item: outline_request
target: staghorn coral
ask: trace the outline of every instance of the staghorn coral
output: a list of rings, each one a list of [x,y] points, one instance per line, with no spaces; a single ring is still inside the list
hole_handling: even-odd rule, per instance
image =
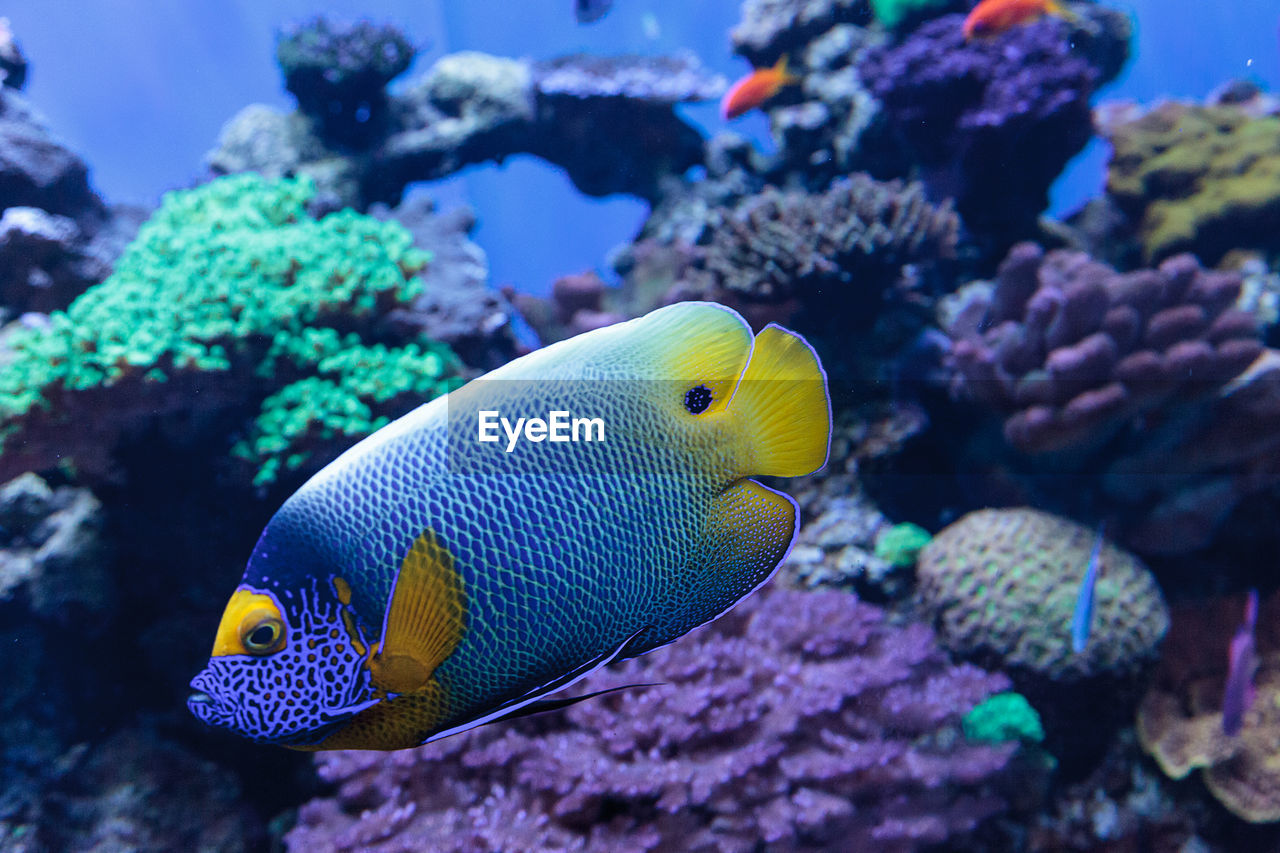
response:
[[[1070,628],[1079,588],[1088,564],[1096,533],[1078,524],[1037,510],[1023,508],[972,512],[940,531],[920,553],[917,561],[918,595],[938,621],[941,642],[959,655],[992,657],[1004,665],[1057,681],[1104,675],[1121,676],[1135,673],[1152,660],[1169,624],[1164,598],[1148,569],[1136,558],[1108,542],[1101,551],[1101,572],[1095,588],[1095,605],[1090,642],[1081,654],[1071,651]]]
[[[1028,243],[1015,246],[1001,265],[992,289],[959,312],[947,331],[956,342],[950,360],[960,391],[1005,413],[1004,437],[1019,451],[1039,453],[1101,443],[1142,414],[1181,400],[1192,400],[1218,390],[1251,364],[1263,350],[1252,316],[1232,308],[1241,288],[1238,275],[1205,271],[1188,255],[1167,260],[1159,269],[1121,274],[1077,251],[1046,252]]]
[[[897,156],[900,174],[916,167],[934,197],[952,196],[968,229],[995,255],[1035,231],[1037,215],[1047,206],[1049,186],[1075,154],[1084,148],[1092,133],[1089,99],[1094,89],[1120,69],[1109,56],[1118,50],[1123,57],[1129,36],[1127,17],[1088,5],[1079,26],[1052,19],[1012,29],[996,38],[964,40],[961,15],[948,15],[926,22],[899,43],[866,51],[857,68],[864,82],[881,104],[889,156]],[[1077,54],[1071,43],[1082,37],[1099,43]]]
[[[1231,812],[1244,820],[1256,823],[1280,821],[1280,769],[1276,765],[1276,745],[1280,729],[1280,596],[1273,595],[1260,606],[1256,637],[1259,668],[1254,680],[1257,692],[1238,737],[1223,734],[1221,707],[1223,686],[1226,679],[1228,642],[1243,618],[1243,597],[1237,596],[1175,607],[1171,629],[1152,683],[1137,711],[1137,730],[1141,744],[1170,778],[1181,779],[1199,768],[1211,793]]]
[[[1275,225],[1280,216],[1280,115],[1256,115],[1242,105],[1224,104],[1204,106],[1168,101],[1137,117],[1108,123],[1104,129],[1113,149],[1107,177],[1107,192],[1124,212],[1137,222],[1137,235],[1148,263],[1181,252],[1194,252],[1204,263],[1215,263],[1230,250],[1240,248],[1280,251],[1280,230]]]
[[[271,182],[249,175],[221,180],[194,190],[171,193],[123,255],[112,276],[41,325],[17,330],[6,338],[0,387],[0,476],[70,463],[90,479],[110,475],[114,450],[128,438],[168,424],[183,425],[189,442],[222,419],[248,416],[269,395],[322,369],[323,360],[337,358],[332,330],[372,332],[379,319],[396,306],[408,306],[423,286],[415,276],[428,260],[402,228],[347,211],[313,221],[303,209],[313,190],[306,180]],[[375,384],[358,391],[370,412],[347,411],[346,435],[371,431],[389,411],[380,402],[409,407],[403,395],[389,397]],[[441,348],[419,364],[434,369],[415,386],[425,397],[448,389],[452,358]],[[305,445],[271,449],[286,456],[311,453]],[[315,346],[329,329],[328,347]]]
[[[881,182],[861,173],[833,183],[825,192],[814,194],[768,188],[735,204],[712,234],[705,252],[705,266],[720,288],[742,299],[759,302],[784,302],[790,299],[838,301],[840,292],[852,287],[873,290],[894,278],[905,263],[954,255],[960,223],[949,203],[929,204],[920,185],[895,181]]]
[[[321,776],[337,786],[336,795],[304,805],[286,841],[291,850],[508,850],[565,849],[613,851],[691,849],[733,851],[814,849],[904,851],[960,838],[1006,805],[997,787],[1014,772],[1009,760],[1016,745],[969,745],[958,735],[959,715],[1007,684],[1001,676],[947,663],[924,626],[891,627],[880,612],[847,594],[774,591],[758,594],[697,635],[587,679],[583,691],[645,682],[648,686],[587,701],[564,712],[480,729],[393,756],[335,752],[318,758]]]
[[[207,156],[208,167],[215,176],[254,170],[265,175],[305,174],[317,182],[321,194],[337,205],[365,209],[374,202],[397,204],[408,184],[443,177],[469,165],[529,152],[562,167],[581,192],[597,196],[623,192],[654,200],[662,177],[683,172],[703,159],[701,134],[674,113],[675,104],[717,98],[727,86],[724,78],[707,73],[691,54],[664,58],[574,56],[543,62],[506,59],[477,52],[461,52],[442,57],[428,71],[388,97],[387,118],[364,143],[361,157],[348,158],[295,114],[283,114],[258,105],[246,108],[224,127],[218,147]]]

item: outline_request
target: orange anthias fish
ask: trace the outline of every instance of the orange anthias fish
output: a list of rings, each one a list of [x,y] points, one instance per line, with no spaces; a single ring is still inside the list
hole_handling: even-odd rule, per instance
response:
[[[755,70],[735,83],[724,96],[721,103],[722,116],[726,119],[733,119],[761,105],[773,97],[785,86],[798,83],[801,79],[787,70],[787,59],[784,55],[773,67]]]
[[[976,37],[997,35],[1017,26],[1030,23],[1045,15],[1053,15],[1067,19],[1073,16],[1055,0],[982,0],[968,15],[963,24],[963,32],[966,39],[971,39]]]

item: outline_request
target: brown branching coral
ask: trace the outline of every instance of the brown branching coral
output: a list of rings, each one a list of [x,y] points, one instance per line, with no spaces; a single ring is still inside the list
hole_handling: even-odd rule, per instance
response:
[[[861,173],[835,182],[827,191],[817,194],[768,188],[739,202],[713,234],[706,251],[706,268],[722,288],[750,301],[780,302],[790,298],[808,298],[829,287],[838,287],[870,278],[879,283],[896,275],[903,264],[954,254],[960,221],[948,201],[938,206],[927,201],[922,185],[897,181],[881,182]]]

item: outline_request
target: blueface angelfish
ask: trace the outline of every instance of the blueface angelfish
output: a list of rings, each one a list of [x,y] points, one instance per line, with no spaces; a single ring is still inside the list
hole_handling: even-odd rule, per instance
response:
[[[644,654],[719,616],[769,579],[788,551],[799,522],[795,502],[749,477],[806,475],[826,463],[831,412],[824,373],[813,351],[798,335],[773,325],[755,335],[735,312],[711,303],[681,303],[535,351],[407,414],[351,448],[291,495],[265,528],[218,626],[211,660],[193,681],[189,707],[200,719],[254,739],[301,749],[406,748],[546,704],[544,698],[610,661]],[[476,419],[485,411],[511,421],[559,410],[600,419],[605,439],[591,444],[481,443]]]

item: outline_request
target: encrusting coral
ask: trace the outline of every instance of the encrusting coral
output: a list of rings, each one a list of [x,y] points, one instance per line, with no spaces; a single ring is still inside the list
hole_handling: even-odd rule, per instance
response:
[[[1096,536],[1095,532],[1071,521],[1029,508],[973,511],[939,532],[921,552],[917,560],[918,592],[926,608],[937,618],[941,643],[958,654],[995,659],[1002,665],[1057,681],[1103,675],[1131,675],[1153,660],[1170,621],[1164,599],[1150,572],[1137,558],[1108,542],[1102,547],[1090,638],[1083,652],[1072,651],[1071,628],[1074,609]]]
[[[1181,779],[1199,768],[1210,791],[1230,812],[1245,820],[1256,823],[1280,821],[1280,776],[1276,746],[1280,736],[1280,596],[1273,595],[1259,606],[1255,642],[1260,665],[1254,680],[1256,694],[1237,737],[1229,737],[1222,731],[1222,697],[1227,675],[1228,643],[1244,617],[1243,595],[1175,607],[1171,628],[1154,679],[1137,712],[1137,729],[1141,744],[1170,778]]]
[[[449,388],[454,361],[447,349],[425,342],[400,349],[359,349],[354,334],[372,335],[381,319],[395,307],[408,307],[423,287],[416,275],[429,261],[400,226],[346,211],[313,220],[304,209],[314,189],[307,180],[270,181],[246,174],[169,195],[124,254],[110,277],[46,320],[8,335],[0,354],[4,369],[0,379],[0,477],[70,464],[82,475],[101,478],[111,473],[113,451],[127,438],[170,423],[186,424],[189,432],[222,419],[253,418],[256,407],[268,401],[245,451],[259,466],[260,483],[272,479],[280,467],[298,467],[315,448],[294,439],[319,437],[344,441],[374,430],[386,417]],[[305,406],[306,418],[320,422],[305,427],[280,417],[289,396]],[[410,361],[415,382],[404,388],[405,360]],[[345,372],[341,381],[324,377]]]
[[[1114,150],[1108,169],[1107,192],[1125,212],[1136,220],[1138,236],[1148,262],[1180,252],[1194,252],[1204,263],[1215,263],[1228,251],[1239,248],[1280,250],[1280,230],[1275,224],[1280,215],[1280,115],[1260,116],[1233,104],[1198,105],[1168,101],[1135,118],[1107,123],[1103,128]]]
[[[386,756],[352,752],[323,754],[318,759],[321,776],[336,786],[336,794],[306,804],[286,839],[289,849],[310,851],[431,849],[439,851],[565,849],[624,851],[686,849],[749,851],[765,843],[772,850],[853,850],[906,851],[961,838],[985,819],[1007,809],[1005,785],[1021,778],[1011,759],[1017,744],[969,744],[959,732],[961,715],[1008,683],[969,665],[949,665],[925,626],[892,627],[880,611],[843,592],[773,591],[751,597],[713,625],[656,652],[587,678],[582,691],[645,685],[578,704],[564,712],[485,727],[411,751]]]

